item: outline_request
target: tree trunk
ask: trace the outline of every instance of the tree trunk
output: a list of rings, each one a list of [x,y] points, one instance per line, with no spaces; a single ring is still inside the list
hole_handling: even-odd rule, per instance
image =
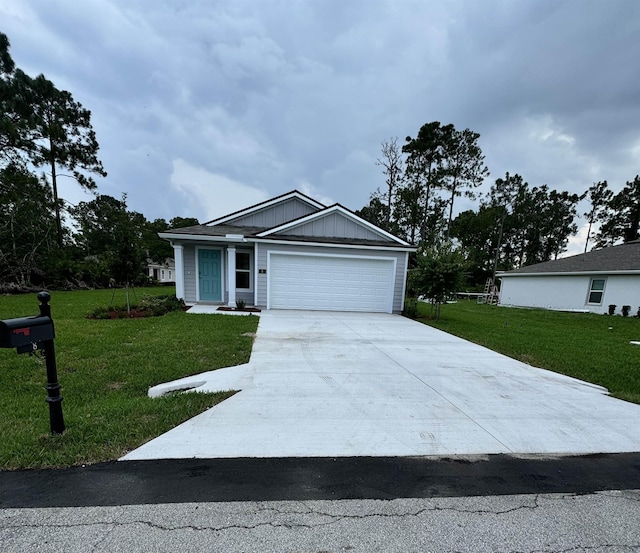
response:
[[[50,148],[51,156],[50,161],[51,165],[52,185],[56,217],[57,243],[59,249],[63,248],[62,229],[60,208],[58,199],[57,180],[56,172],[55,153],[55,147],[50,138]]]
[[[587,235],[585,244],[584,253],[587,253],[588,244],[589,242],[591,229],[592,225],[592,221],[590,219],[589,223]]]

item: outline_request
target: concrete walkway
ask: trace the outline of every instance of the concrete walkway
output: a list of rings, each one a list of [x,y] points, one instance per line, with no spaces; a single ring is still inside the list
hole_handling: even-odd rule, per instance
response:
[[[383,314],[289,311],[263,311],[250,364],[214,371],[153,388],[150,394],[159,395],[169,390],[196,387],[200,390],[242,389],[240,393],[124,456],[123,460],[180,458],[399,456],[438,456],[506,453],[559,455],[640,451],[640,406],[611,398],[603,388],[530,366],[406,318]]]

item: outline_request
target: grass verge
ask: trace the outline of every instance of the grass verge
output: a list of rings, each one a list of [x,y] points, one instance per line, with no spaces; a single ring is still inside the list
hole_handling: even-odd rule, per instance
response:
[[[220,315],[193,315],[178,311],[159,317],[135,319],[89,320],[86,315],[97,308],[111,304],[113,292],[109,290],[52,292],[51,307],[56,333],[55,345],[59,380],[64,398],[62,404],[67,429],[62,436],[50,436],[48,407],[45,401],[46,372],[44,362],[35,356],[17,355],[15,350],[0,349],[0,469],[61,467],[112,460],[229,397],[234,392],[209,394],[176,394],[157,399],[147,398],[147,391],[150,386],[205,371],[248,362],[252,346],[252,338],[243,334],[256,332],[259,317],[236,317]],[[0,319],[4,319],[38,314],[38,302],[34,294],[16,296],[0,296]],[[162,295],[172,292],[165,287],[144,289],[144,293]],[[123,303],[125,291],[116,291],[115,304]]]
[[[534,366],[554,371],[606,387],[614,397],[640,404],[640,346],[630,344],[630,340],[640,340],[640,319],[584,313],[571,313],[533,309],[520,309],[478,304],[472,301],[460,301],[455,304],[443,305],[440,321],[429,319],[430,308],[428,304],[419,302],[418,320],[424,323],[468,340]]]

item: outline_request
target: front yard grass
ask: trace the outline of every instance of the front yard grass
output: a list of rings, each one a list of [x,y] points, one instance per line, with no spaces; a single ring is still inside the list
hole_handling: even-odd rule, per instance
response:
[[[191,315],[179,310],[160,317],[110,320],[88,320],[85,315],[101,306],[109,306],[113,292],[109,290],[94,291],[52,292],[50,304],[56,332],[55,346],[59,380],[64,398],[62,405],[67,430],[60,436],[50,436],[48,406],[45,401],[46,372],[44,363],[39,358],[0,348],[0,469],[62,467],[116,459],[127,452],[229,397],[232,393],[204,394],[200,393],[176,394],[156,399],[147,398],[148,388],[153,385],[209,370],[248,362],[252,346],[251,334],[257,330],[258,318],[218,315]],[[16,296],[0,296],[0,319],[39,314],[36,293]],[[170,287],[136,289],[139,298],[142,293],[161,295],[175,292]],[[118,290],[114,302],[119,305],[125,302],[124,291]]]
[[[614,397],[640,404],[640,346],[630,344],[631,340],[640,341],[640,319],[583,313],[572,313],[531,309],[520,309],[478,304],[473,301],[462,300],[457,303],[443,305],[440,321],[429,320],[430,306],[419,301],[419,321],[481,345],[534,366],[550,370],[606,387]]]

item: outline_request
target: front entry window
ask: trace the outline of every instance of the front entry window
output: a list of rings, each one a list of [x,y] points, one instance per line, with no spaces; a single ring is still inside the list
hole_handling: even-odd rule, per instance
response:
[[[602,302],[605,283],[605,279],[592,279],[591,281],[588,299],[588,304],[601,304]]]
[[[247,252],[236,252],[236,289],[250,289],[251,261],[251,254]]]

